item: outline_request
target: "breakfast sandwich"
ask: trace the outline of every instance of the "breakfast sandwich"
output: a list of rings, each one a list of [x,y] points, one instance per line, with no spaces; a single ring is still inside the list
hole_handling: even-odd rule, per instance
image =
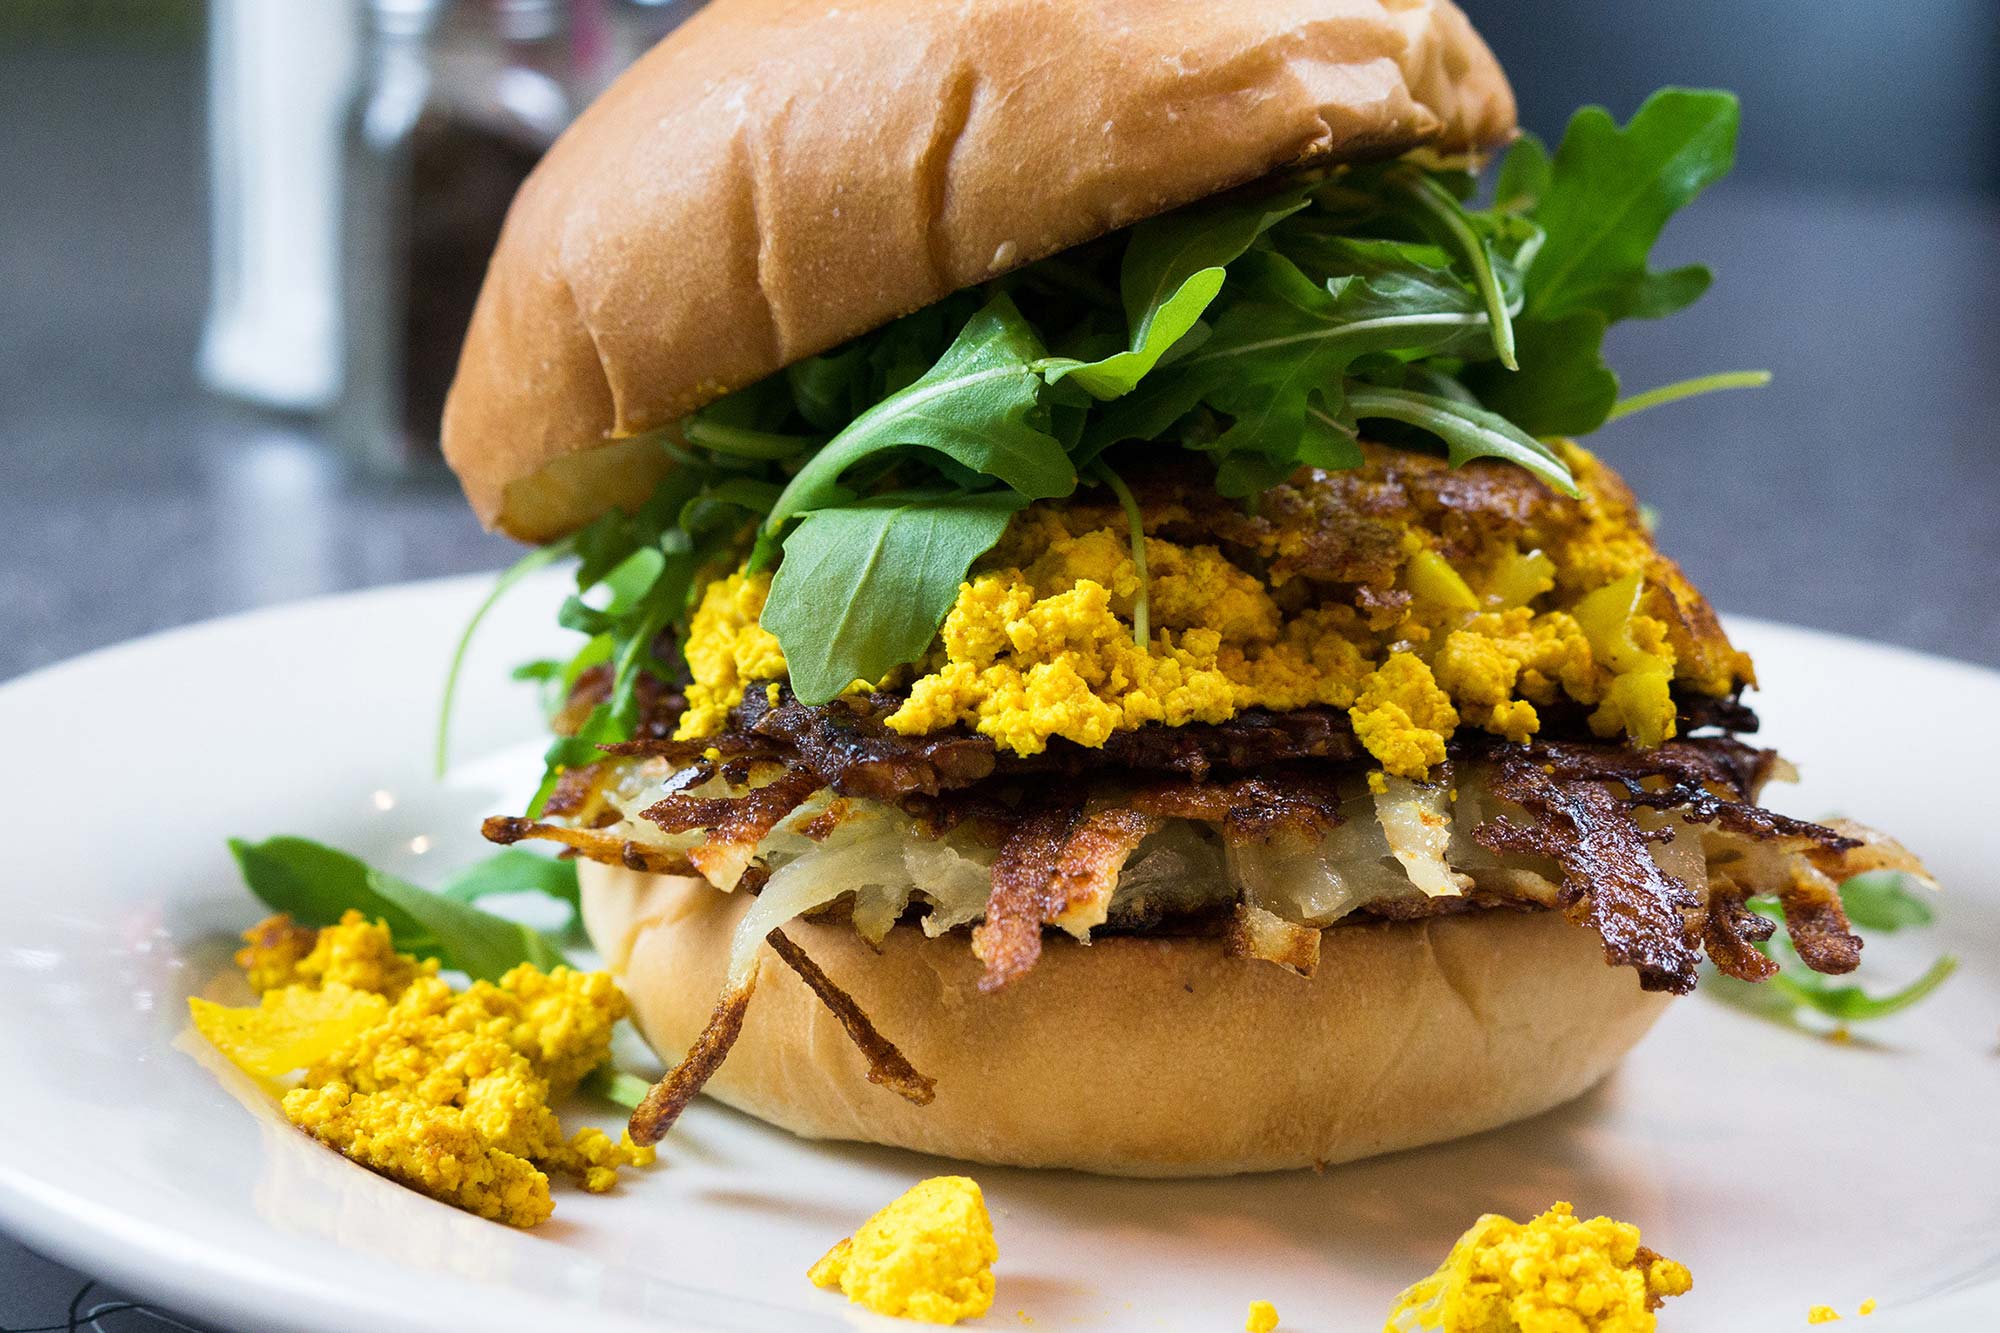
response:
[[[1450,0],[1137,0],[1133,3],[716,0],[618,81],[555,146],[515,202],[480,299],[445,417],[445,450],[482,520],[578,567],[560,623],[585,637],[575,656],[523,669],[549,690],[554,739],[531,807],[486,822],[493,841],[550,840],[581,860],[585,923],[670,1071],[633,1116],[634,1139],[654,1143],[700,1090],[801,1135],[881,1142],[981,1161],[1142,1174],[1212,1174],[1333,1162],[1476,1132],[1559,1104],[1598,1082],[1704,966],[1750,982],[1771,975],[1769,898],[1806,965],[1836,975],[1859,961],[1836,885],[1857,871],[1917,864],[1881,834],[1777,814],[1760,803],[1786,762],[1753,742],[1752,671],[1612,469],[1575,441],[1620,411],[1742,380],[1723,374],[1624,400],[1600,350],[1609,323],[1671,314],[1702,294],[1706,269],[1651,270],[1646,256],[1668,216],[1729,168],[1737,111],[1728,95],[1668,89],[1623,125],[1588,109],[1553,153],[1516,131],[1512,93],[1489,52]],[[1512,143],[1485,203],[1472,173]]]

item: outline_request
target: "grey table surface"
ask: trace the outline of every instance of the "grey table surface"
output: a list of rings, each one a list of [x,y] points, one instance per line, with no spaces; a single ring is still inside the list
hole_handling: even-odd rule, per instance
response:
[[[0,52],[0,606],[0,680],[121,640],[215,615],[324,592],[501,566],[515,548],[480,531],[447,482],[391,488],[347,475],[310,421],[274,417],[205,397],[190,370],[205,299],[206,245],[199,66],[188,52]],[[1722,608],[1872,638],[2000,667],[2000,264],[2000,204],[1984,198],[1840,195],[1721,187],[1669,231],[1668,258],[1713,263],[1719,280],[1701,305],[1665,324],[1620,331],[1614,358],[1633,388],[1718,368],[1769,367],[1775,384],[1630,418],[1591,441],[1659,512],[1661,541]],[[86,1280],[0,1236],[0,1329],[91,1326],[82,1315],[114,1298]],[[152,1327],[137,1312],[102,1316],[104,1329]]]

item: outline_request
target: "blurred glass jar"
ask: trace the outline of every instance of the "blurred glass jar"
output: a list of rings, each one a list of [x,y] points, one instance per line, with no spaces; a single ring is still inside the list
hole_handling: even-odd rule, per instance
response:
[[[211,292],[199,358],[201,380],[218,392],[268,407],[305,412],[324,412],[340,392],[340,126],[352,99],[358,60],[358,8],[353,0],[211,0],[208,10],[208,129],[210,160]]]
[[[368,471],[396,477],[434,472],[443,402],[486,263],[515,189],[578,109],[699,4],[697,0],[212,0],[209,9],[213,259],[211,304],[200,355],[201,377],[212,389],[262,405],[320,415],[342,452]]]
[[[555,0],[496,0],[484,6],[450,5],[442,0],[369,0],[362,72],[344,140],[341,237],[342,389],[333,415],[333,433],[345,451],[370,471],[397,476],[435,468],[443,402],[484,272],[513,193],[577,110],[567,8]]]

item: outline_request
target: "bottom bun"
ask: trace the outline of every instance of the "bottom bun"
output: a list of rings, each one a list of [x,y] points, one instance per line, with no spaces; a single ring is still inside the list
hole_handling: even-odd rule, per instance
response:
[[[866,1061],[808,987],[766,948],[740,1040],[706,1089],[721,1101],[805,1137],[869,1141],[978,1162],[1145,1176],[1215,1175],[1336,1163],[1490,1129],[1558,1105],[1595,1085],[1663,1012],[1667,997],[1642,991],[1632,970],[1607,966],[1596,937],[1552,912],[1489,911],[1408,922],[1340,925],[1325,932],[1316,975],[1306,980],[1275,965],[1226,956],[1220,939],[1106,935],[1090,946],[1052,935],[1034,969],[994,995],[977,990],[981,967],[961,933],[934,940],[899,925],[877,953],[844,924],[797,921],[785,930],[937,1086],[935,1101],[921,1108],[866,1080]],[[731,933],[751,900],[695,881],[582,863],[583,914],[591,936],[625,986],[640,1031],[670,1062],[697,1036],[722,990]]]

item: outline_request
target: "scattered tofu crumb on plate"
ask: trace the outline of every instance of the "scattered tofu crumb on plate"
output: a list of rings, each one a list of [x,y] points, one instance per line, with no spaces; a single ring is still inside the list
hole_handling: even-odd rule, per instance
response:
[[[1654,1333],[1657,1312],[1667,1298],[1687,1295],[1694,1285],[1688,1268],[1641,1245],[1639,1227],[1606,1217],[1578,1220],[1570,1203],[1559,1202],[1525,1224],[1494,1214],[1482,1215],[1459,1240],[1436,1272],[1405,1290],[1390,1313],[1386,1333]]]
[[[278,915],[249,928],[235,960],[262,998],[256,1006],[227,1007],[196,996],[188,1001],[194,1027],[228,1059],[279,1095],[286,1120],[362,1167],[481,1217],[518,1227],[535,1227],[554,1212],[548,1172],[570,1175],[588,1192],[601,1193],[616,1185],[619,1168],[651,1165],[656,1152],[589,1127],[565,1137],[552,1105],[609,1057],[612,1027],[627,1014],[626,1002],[609,974],[558,967],[547,973],[523,962],[492,983],[477,981],[457,992],[438,977],[439,963],[397,951],[387,925],[350,909],[336,924],[312,931]]]
[[[992,1305],[995,1288],[992,1266],[999,1256],[993,1228],[979,1185],[967,1176],[946,1176],[922,1181],[866,1221],[852,1236],[836,1243],[807,1273],[814,1285],[841,1290],[851,1302],[881,1314],[946,1325],[982,1316]]]

